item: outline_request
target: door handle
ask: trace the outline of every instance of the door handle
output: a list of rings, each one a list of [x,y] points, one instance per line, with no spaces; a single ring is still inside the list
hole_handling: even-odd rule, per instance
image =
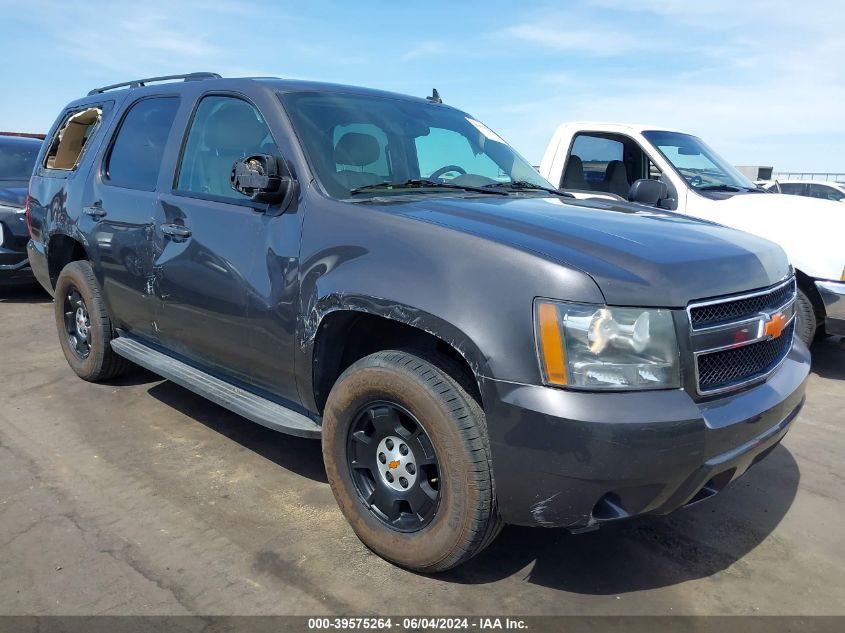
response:
[[[175,241],[183,241],[191,237],[192,233],[191,230],[184,226],[175,224],[162,224],[160,228],[163,234],[171,237]]]
[[[101,219],[107,215],[107,213],[102,207],[98,205],[88,206],[83,208],[83,213],[90,216],[96,220]]]

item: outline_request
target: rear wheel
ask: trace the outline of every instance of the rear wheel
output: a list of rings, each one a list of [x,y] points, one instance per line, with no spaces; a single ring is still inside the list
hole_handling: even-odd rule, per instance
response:
[[[75,261],[65,266],[58,278],[55,290],[55,318],[61,346],[68,363],[78,376],[89,381],[98,381],[115,377],[124,372],[129,365],[128,361],[114,353],[109,345],[115,334],[100,292],[100,288],[89,262],[85,261]]]
[[[454,379],[433,364],[407,351],[386,351],[367,356],[349,367],[340,377],[329,395],[324,416],[322,437],[324,457],[328,478],[341,510],[361,540],[377,554],[401,566],[428,573],[447,570],[476,555],[494,539],[501,527],[496,510],[486,425],[482,408]]]

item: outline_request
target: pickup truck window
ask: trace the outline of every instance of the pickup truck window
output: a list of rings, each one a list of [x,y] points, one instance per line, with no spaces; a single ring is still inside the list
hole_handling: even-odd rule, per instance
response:
[[[121,124],[107,159],[106,178],[110,185],[142,190],[153,191],[156,187],[165,146],[179,105],[179,97],[155,97],[141,100],[132,106]]]
[[[686,134],[664,131],[644,131],[643,136],[656,147],[692,188],[702,191],[759,191],[759,188],[710,148],[699,138]]]
[[[624,153],[624,143],[618,140],[586,134],[578,134],[575,138],[568,162],[573,166],[568,172],[564,188],[600,191],[614,194],[626,198],[630,185],[626,167],[623,161]],[[579,179],[577,168],[580,159],[583,178]]]
[[[195,112],[181,161],[177,182],[177,191],[238,200],[246,200],[245,196],[232,188],[230,179],[233,163],[239,159],[254,154],[278,155],[278,151],[268,127],[256,108],[244,100],[234,97],[216,95],[204,97]]]
[[[411,179],[425,178],[452,185],[476,187],[503,182],[524,181],[544,187],[551,187],[527,162],[490,130],[461,111],[443,105],[379,96],[308,92],[287,92],[280,96],[313,171],[329,195],[341,199],[349,198],[352,190],[385,182],[399,183]],[[435,185],[391,190],[390,195],[421,194],[425,190],[441,192]],[[362,196],[383,194],[385,190],[376,188]],[[386,174],[383,169],[386,165],[390,171]]]

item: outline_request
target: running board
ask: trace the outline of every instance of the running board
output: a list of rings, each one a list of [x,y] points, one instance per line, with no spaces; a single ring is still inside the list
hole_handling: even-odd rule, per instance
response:
[[[274,430],[301,437],[312,438],[320,437],[321,427],[308,417],[262,397],[235,386],[169,356],[133,339],[122,336],[111,340],[111,347],[117,354],[252,421]]]

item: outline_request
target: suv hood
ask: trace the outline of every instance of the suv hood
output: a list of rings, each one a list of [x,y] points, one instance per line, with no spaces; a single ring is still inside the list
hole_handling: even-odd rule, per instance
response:
[[[389,207],[392,212],[440,225],[541,255],[545,258],[585,272],[595,280],[609,305],[684,307],[692,300],[742,292],[769,286],[782,280],[791,273],[788,260],[780,247],[764,239],[718,225],[643,206],[600,200],[488,196],[483,198],[427,198]]]

